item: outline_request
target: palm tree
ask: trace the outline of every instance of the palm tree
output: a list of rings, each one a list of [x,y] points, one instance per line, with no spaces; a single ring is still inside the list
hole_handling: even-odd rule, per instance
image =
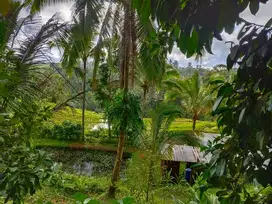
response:
[[[19,18],[19,12],[27,5],[16,2],[10,2],[11,6],[7,16],[0,16],[0,24],[4,25],[0,37],[0,74],[2,78],[2,86],[0,88],[0,115],[8,113],[16,113],[22,116],[29,115],[28,109],[33,106],[33,101],[39,98],[42,92],[39,88],[39,82],[34,80],[43,75],[43,71],[41,67],[49,58],[49,42],[62,35],[65,28],[65,24],[60,24],[58,15],[54,15],[43,25],[39,28],[40,23],[39,18],[32,14],[24,18]],[[33,124],[28,124],[23,120],[24,125],[32,125],[25,128],[26,132],[24,132],[25,138],[20,142],[27,145],[31,145],[31,132]],[[34,30],[33,34],[25,33],[24,30],[28,25],[37,26],[37,30],[33,29]],[[20,32],[20,37],[17,36]]]
[[[144,135],[140,140],[140,144],[146,148],[151,149],[151,155],[156,155],[160,157],[167,153],[168,148],[165,148],[166,146],[171,147],[171,144],[184,144],[192,146],[199,146],[200,142],[199,138],[191,134],[184,134],[184,132],[174,131],[170,131],[169,128],[172,123],[177,117],[181,117],[182,113],[179,107],[171,104],[161,103],[150,113],[151,117],[151,127],[148,135]],[[152,182],[152,170],[155,162],[151,160],[149,168],[149,180],[146,198],[147,202],[150,195],[148,195]]]
[[[154,62],[153,65],[149,65],[151,66],[158,66],[162,67],[158,69],[162,72],[157,72],[156,70],[144,67],[147,66],[142,61],[138,60],[136,64],[135,79],[136,84],[142,88],[143,94],[143,101],[145,101],[150,88],[156,88],[161,89],[161,82],[170,78],[180,78],[180,75],[177,69],[176,69],[172,66],[168,64],[166,64],[164,60],[165,58],[162,56],[161,62]]]
[[[205,87],[200,76],[198,72],[195,72],[195,73],[192,77],[184,79],[171,79],[164,81],[164,83],[167,89],[167,91],[166,95],[167,99],[175,99],[180,98],[181,100],[181,105],[183,109],[187,112],[192,115],[192,116],[193,123],[192,128],[194,132],[196,126],[196,122],[199,118],[199,115],[208,112],[210,107],[211,107],[212,97],[210,94],[210,91],[208,87]]]
[[[94,29],[97,27],[90,22],[86,13],[87,11],[85,6],[79,13],[78,16],[73,19],[73,23],[70,27],[68,31],[68,37],[60,39],[60,44],[64,50],[62,60],[62,65],[70,74],[72,71],[81,70],[77,67],[82,63],[83,65],[83,69],[81,74],[82,76],[82,117],[82,135],[81,140],[84,140],[85,134],[85,120],[86,98],[86,83],[87,65],[89,57],[93,55],[93,51]]]
[[[121,46],[120,53],[121,51],[120,60],[120,89],[122,89],[124,93],[123,103],[126,105],[127,101],[128,86],[129,80],[129,73],[130,51],[130,42],[131,36],[130,27],[130,23],[131,23],[129,19],[131,9],[131,5],[128,3],[129,4],[125,4],[125,14],[123,30],[122,37]],[[126,135],[126,130],[125,132],[127,121],[127,114],[123,112],[122,123],[123,124],[120,128],[120,133],[119,137],[118,144],[117,154],[113,171],[111,180],[111,184],[108,192],[110,197],[115,197],[116,183],[118,181],[120,173],[121,163],[123,155],[125,139]]]
[[[131,79],[131,87],[134,87],[135,69],[135,63],[137,52],[137,45],[140,41],[139,39],[144,39],[147,33],[155,30],[150,21],[146,22],[144,26],[140,24],[132,8],[131,0],[113,1],[108,0],[108,6],[103,19],[101,12],[101,7],[104,7],[104,1],[94,0],[75,0],[74,8],[76,14],[82,13],[87,15],[85,16],[89,26],[100,25],[100,29],[97,43],[94,47],[94,59],[93,82],[93,89],[96,89],[96,78],[100,60],[100,53],[102,41],[106,38],[111,37],[117,34],[121,36],[120,55],[120,87],[124,92],[124,106],[127,101],[126,97],[129,87],[129,79]],[[112,184],[109,189],[109,195],[113,198],[116,187],[115,184],[119,177],[125,139],[126,135],[125,131],[126,121],[126,114],[124,113],[122,120],[124,125],[120,130],[120,135],[119,137],[117,154],[112,176]],[[32,11],[38,10],[44,5],[57,2],[62,2],[66,0],[32,0]],[[150,58],[155,55],[154,53],[150,53],[148,62],[151,62]],[[146,44],[145,47],[148,51],[148,47]],[[120,26],[122,21],[124,26]],[[113,13],[113,7],[116,7]],[[160,60],[160,56],[156,59]]]

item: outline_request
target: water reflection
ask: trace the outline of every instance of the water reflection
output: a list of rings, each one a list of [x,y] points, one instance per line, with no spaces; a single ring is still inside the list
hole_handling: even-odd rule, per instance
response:
[[[91,176],[93,172],[93,168],[94,166],[91,161],[86,161],[80,164],[75,164],[72,166],[75,172],[76,173],[80,175],[82,175]]]

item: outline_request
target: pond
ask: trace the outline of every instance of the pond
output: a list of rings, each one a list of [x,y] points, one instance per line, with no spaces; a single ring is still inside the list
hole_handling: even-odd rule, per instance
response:
[[[42,149],[50,154],[53,161],[58,163],[62,165],[61,169],[68,173],[73,173],[81,175],[92,176],[105,176],[110,175],[114,166],[115,159],[116,153],[112,152],[107,152],[99,150],[78,150],[67,148],[44,148]],[[126,162],[123,160],[121,168],[124,171]]]

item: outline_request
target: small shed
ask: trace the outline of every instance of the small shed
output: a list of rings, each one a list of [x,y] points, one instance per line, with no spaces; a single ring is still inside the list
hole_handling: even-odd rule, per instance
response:
[[[202,156],[199,148],[190,146],[182,145],[172,145],[166,144],[163,149],[163,155],[162,162],[161,164],[164,171],[169,172],[172,179],[174,182],[180,175],[180,164],[181,162],[188,163],[198,163],[202,160],[201,159]]]
[[[161,154],[163,155],[161,164],[163,169],[167,171],[167,172],[171,172],[170,176],[175,180],[180,177],[180,164],[181,162],[193,164],[200,163],[208,163],[211,157],[212,156],[208,155],[204,157],[202,151],[201,153],[200,148],[186,145],[177,145],[165,144],[163,148],[162,149]],[[215,134],[212,134],[204,133],[202,137],[202,143],[203,145],[207,145],[208,141],[212,141],[219,135]]]

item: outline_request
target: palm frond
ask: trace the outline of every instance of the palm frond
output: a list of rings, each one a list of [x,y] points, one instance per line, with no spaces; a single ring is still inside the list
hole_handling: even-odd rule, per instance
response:
[[[101,26],[98,37],[98,43],[100,43],[103,39],[107,39],[107,38],[111,37],[111,23],[113,19],[113,5],[112,1],[110,1],[107,9],[103,19],[102,20]]]
[[[59,23],[59,19],[58,14],[55,14],[48,20],[46,24],[41,27],[41,28],[36,34],[26,38],[22,43],[19,48],[15,49],[17,54],[18,59],[19,59],[21,64],[29,64],[27,65],[36,64],[40,64],[44,62],[45,58],[45,54],[43,54],[49,52],[48,42],[58,35],[58,32],[61,32],[61,28],[62,29],[67,25]]]
[[[138,15],[137,14],[135,19],[136,21],[135,25],[137,38],[139,42],[144,42],[149,33],[154,32],[155,32],[155,26],[154,26],[152,21],[151,20],[147,21],[144,25],[141,20],[140,20]],[[140,48],[140,46],[137,47]]]
[[[30,101],[41,93],[36,85],[34,78],[38,74],[36,66],[42,64],[46,58],[46,52],[49,48],[45,44],[51,39],[63,28],[63,24],[59,24],[57,19],[57,15],[54,15],[46,24],[42,26],[40,30],[35,34],[31,36],[26,36],[26,39],[21,43],[19,48],[9,48],[9,51],[6,56],[1,56],[8,61],[8,68],[14,77],[15,82],[7,82],[6,87],[8,87],[9,93],[6,98],[9,102],[9,107],[12,107],[13,110],[20,109],[20,100],[28,100]],[[23,26],[15,24],[18,27],[16,32],[20,32]],[[27,23],[31,25],[36,25],[36,20],[27,22]],[[12,86],[8,85],[12,83]],[[16,100],[10,100],[11,98]]]
[[[205,87],[203,84],[202,80],[198,72],[196,72],[192,77],[184,79],[177,79],[179,78],[173,79],[171,78],[163,82],[167,90],[166,95],[167,99],[176,99],[177,97],[181,100],[181,104],[184,109],[189,113],[196,114],[204,113],[208,111],[210,109],[213,97],[212,96],[210,92],[209,87]]]
[[[111,37],[111,32],[110,34],[111,28],[111,23],[113,15],[113,5],[112,1],[110,1],[107,9],[103,19],[102,20],[100,31],[99,31],[97,43],[94,49],[94,60],[93,77],[92,89],[96,90],[97,84],[97,75],[100,59],[100,55],[102,48],[103,44],[103,40],[107,39],[107,38]]]
[[[148,80],[151,84],[155,84],[159,85],[162,80],[166,70],[165,68],[166,60],[166,56],[164,51],[163,48],[158,50],[157,49],[155,53],[151,48],[150,50],[150,45],[148,41],[142,43],[141,48],[139,52],[140,63],[143,65],[141,65],[144,69],[147,82]]]
[[[87,59],[93,52],[93,42],[94,32],[91,30],[87,30],[85,29],[86,25],[84,24],[84,20],[75,18],[73,18],[73,22],[68,29],[67,34],[59,40],[59,46],[61,46],[63,50],[62,63],[63,68],[67,71],[68,74],[72,74],[75,68],[79,65],[80,61],[81,60],[86,58]]]
[[[100,21],[99,21],[101,17],[101,12],[103,4],[101,4],[99,0],[75,0],[75,2],[73,6],[74,13],[80,21],[82,21],[82,22],[84,29],[84,33],[87,33],[92,32],[98,29]]]
[[[171,69],[166,69],[165,78],[165,79],[174,78],[179,79],[180,78],[180,74],[177,69],[175,69],[171,67]]]
[[[151,112],[152,126],[153,137],[158,137],[161,130],[167,130],[174,118],[180,116],[182,112],[181,111],[177,106],[170,104],[164,104],[164,103],[157,106],[155,110]],[[164,127],[162,126],[165,125]]]
[[[10,42],[11,40],[11,47],[13,47],[15,42],[16,38],[21,31],[25,26],[33,26],[31,25],[40,26],[41,24],[41,19],[40,17],[36,15],[31,14],[27,16],[27,17],[19,19],[16,21],[18,22],[14,21],[13,22],[15,26],[12,34],[11,37]]]
[[[117,3],[117,6],[116,4],[115,9],[113,15],[112,30],[112,36],[120,35],[121,31],[122,17],[121,13],[123,10],[122,5],[121,3]]]

